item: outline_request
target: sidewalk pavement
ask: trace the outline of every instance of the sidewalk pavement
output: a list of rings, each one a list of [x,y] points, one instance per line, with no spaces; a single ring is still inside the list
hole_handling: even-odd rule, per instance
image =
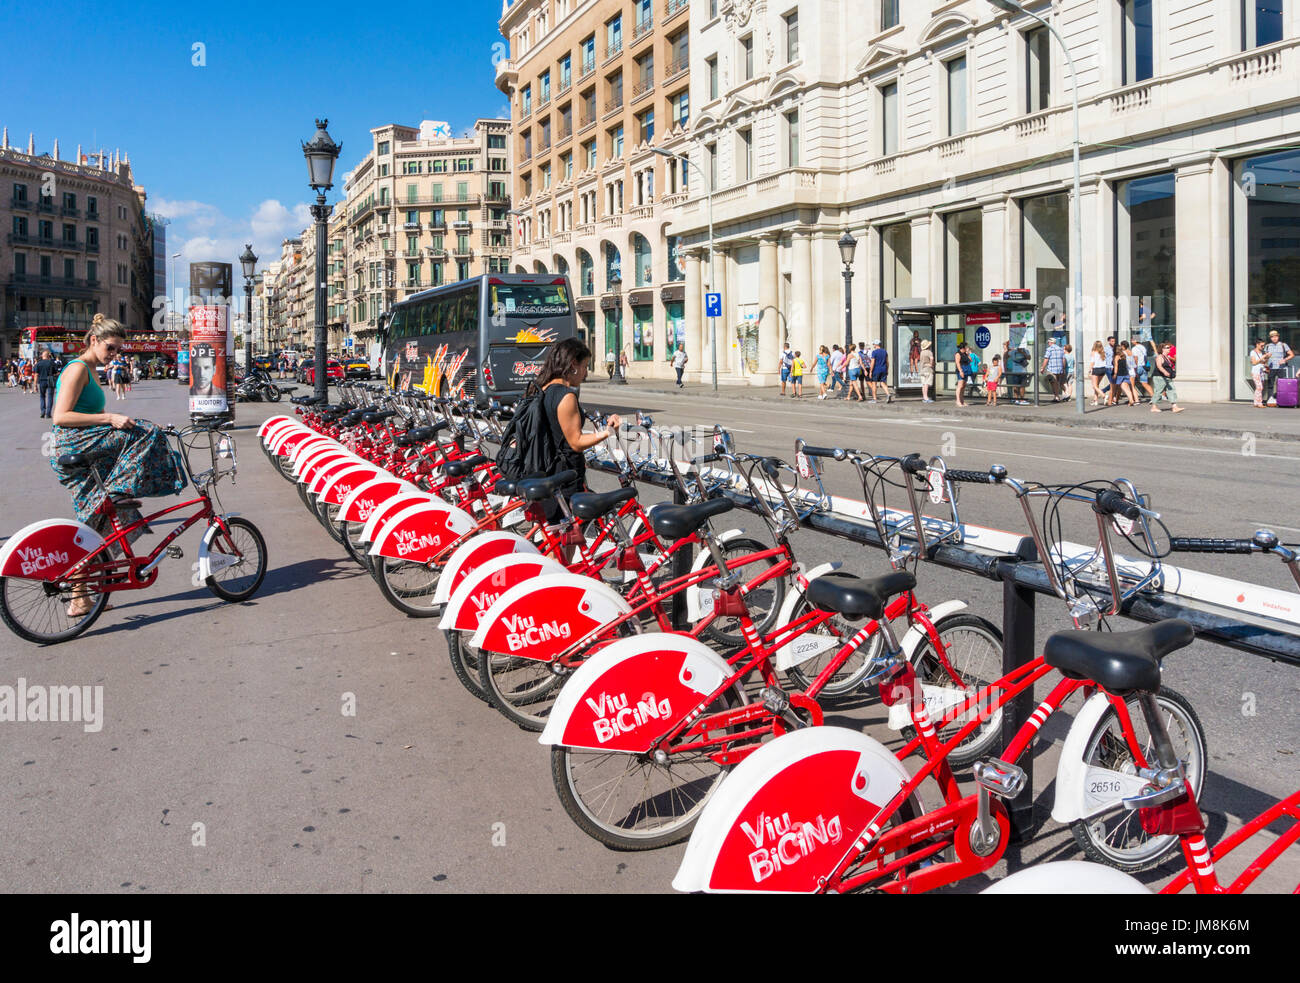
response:
[[[950,395],[925,404],[918,395],[896,396],[894,403],[852,403],[841,398],[818,400],[818,385],[804,384],[805,395],[798,400],[780,396],[780,386],[719,385],[716,396],[710,383],[686,383],[680,391],[672,380],[629,380],[627,386],[615,386],[605,379],[593,377],[586,381],[585,390],[606,398],[616,398],[626,394],[720,398],[772,404],[781,402],[806,404],[829,411],[877,417],[893,416],[964,419],[1043,424],[1066,428],[1116,429],[1240,438],[1246,432],[1257,438],[1300,442],[1300,410],[1272,407],[1258,410],[1249,402],[1183,403],[1184,411],[1176,414],[1166,408],[1156,417],[1148,403],[1094,408],[1087,404],[1084,416],[1079,416],[1074,400],[1053,405],[1050,396],[1043,396],[1041,405],[1015,405],[1001,399],[997,407],[987,407],[981,402],[958,407]]]

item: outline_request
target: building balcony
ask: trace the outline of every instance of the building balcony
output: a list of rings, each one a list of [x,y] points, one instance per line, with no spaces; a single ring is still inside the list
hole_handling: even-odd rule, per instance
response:
[[[447,223],[445,219],[434,219],[425,224],[429,231],[445,231],[447,227]]]
[[[453,254],[457,260],[466,259],[471,259],[474,253],[472,248],[468,246],[462,247],[457,246],[453,250]]]
[[[16,210],[29,210],[33,208],[33,203],[30,199],[13,197],[11,200],[11,207]]]
[[[539,143],[537,151],[539,156],[544,154],[551,148],[551,141],[547,138],[543,138]]]
[[[684,11],[689,9],[689,0],[666,0],[664,7],[664,25],[676,15]]]
[[[445,261],[448,257],[448,251],[444,249],[430,247],[426,247],[426,251],[429,258],[436,261]]]
[[[573,131],[571,125],[560,129],[556,132],[555,145],[558,146],[570,139]]]
[[[633,87],[632,92],[632,100],[635,101],[654,90],[654,80],[652,74],[636,82]]]
[[[417,278],[412,279],[408,279],[404,281],[404,287],[408,289],[421,289],[422,287],[421,281]]]
[[[579,82],[583,81],[594,74],[596,67],[596,63],[594,59],[592,61],[581,66],[578,78]]]
[[[539,111],[549,105],[551,99],[551,95],[549,91],[543,93],[538,97],[537,107]]]
[[[468,230],[472,228],[473,223],[469,220],[457,220],[452,223],[452,228],[456,230]]]
[[[483,197],[484,203],[500,203],[509,204],[510,198],[506,192],[489,190]]]
[[[518,161],[519,164],[524,164],[530,160],[532,156],[532,150],[531,146],[526,146],[521,151]]]
[[[84,248],[87,253],[91,253],[98,254],[100,250],[99,243],[97,242],[91,242],[87,241]]]
[[[89,297],[99,282],[78,278],[72,278],[26,273],[13,273],[7,282],[7,286],[10,292],[44,295],[59,295],[71,297]]]
[[[578,132],[580,133],[594,126],[596,119],[594,115],[589,116],[582,116],[579,121],[579,128]]]
[[[606,47],[604,59],[605,63],[607,63],[622,53],[623,47],[621,40]]]
[[[683,55],[682,57],[668,63],[666,67],[663,81],[665,85],[686,74],[689,68],[689,55]]]
[[[607,119],[615,115],[622,110],[624,103],[623,99],[620,95],[617,99],[613,99],[606,101],[603,108],[602,119]]]
[[[62,206],[60,210],[61,216],[75,218],[79,217],[80,211],[76,207]]]
[[[529,119],[532,113],[532,105],[531,102],[526,105],[521,105],[517,122],[521,123]]]
[[[632,39],[634,44],[650,34],[653,29],[653,17],[649,16],[645,20],[635,23],[632,32]]]
[[[419,231],[422,227],[420,222],[403,222],[403,229],[406,231]]]
[[[37,198],[36,210],[39,212],[53,214],[55,210],[52,198],[41,196]]]
[[[561,80],[557,86],[556,95],[557,98],[563,95],[571,89],[572,85],[572,81],[571,78],[567,80]]]
[[[96,222],[100,220],[100,213],[96,210],[90,210],[88,209],[85,216],[87,221],[94,221]]]

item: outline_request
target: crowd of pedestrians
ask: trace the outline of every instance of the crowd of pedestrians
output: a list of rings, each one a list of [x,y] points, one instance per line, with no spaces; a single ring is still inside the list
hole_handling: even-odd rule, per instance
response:
[[[804,376],[815,372],[818,385],[818,400],[841,399],[858,402],[894,402],[894,397],[887,383],[888,355],[882,343],[878,339],[869,350],[862,341],[854,348],[843,348],[839,345],[821,346],[815,358],[806,358],[802,351],[792,351],[789,343],[785,343],[780,359],[781,395],[786,395],[788,385],[792,398],[804,396]]]

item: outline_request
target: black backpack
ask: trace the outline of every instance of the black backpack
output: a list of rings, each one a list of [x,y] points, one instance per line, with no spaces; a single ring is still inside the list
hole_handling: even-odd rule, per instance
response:
[[[514,415],[506,428],[496,462],[501,475],[508,480],[549,476],[557,470],[559,457],[545,409],[543,397],[539,391],[526,396],[516,404]]]

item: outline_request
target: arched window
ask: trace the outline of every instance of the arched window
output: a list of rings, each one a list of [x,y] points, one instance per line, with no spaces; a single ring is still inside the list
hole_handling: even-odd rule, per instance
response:
[[[579,293],[583,296],[590,296],[594,294],[594,263],[590,253],[583,249],[579,249],[577,253],[579,265]]]
[[[567,275],[569,271],[568,263],[562,256],[556,255],[554,258],[554,268],[556,273],[562,275]]]
[[[617,247],[612,243],[604,242],[606,271],[606,290],[614,290],[616,285],[622,281],[621,271],[621,255]]]
[[[649,242],[642,234],[634,233],[633,240],[635,275],[635,283],[637,287],[649,286],[652,282],[652,254]]]
[[[539,260],[534,262],[534,274],[544,275],[548,272],[545,266],[546,265]]]

